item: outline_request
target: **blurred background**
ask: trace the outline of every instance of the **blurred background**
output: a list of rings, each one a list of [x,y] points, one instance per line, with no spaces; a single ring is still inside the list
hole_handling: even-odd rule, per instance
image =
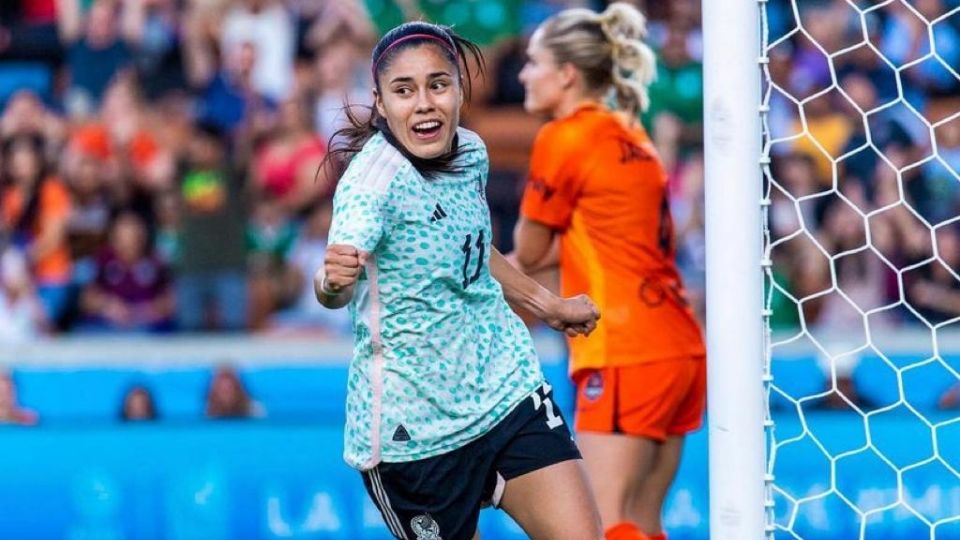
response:
[[[334,183],[319,167],[330,136],[345,120],[341,106],[371,102],[369,50],[383,32],[405,20],[421,18],[450,25],[485,48],[488,74],[476,87],[463,123],[484,137],[492,158],[488,195],[498,248],[509,252],[532,140],[543,120],[524,114],[519,74],[529,33],[546,17],[569,6],[604,7],[605,2],[549,0],[4,0],[0,6],[0,417],[0,537],[78,539],[389,538],[358,479],[340,460],[346,369],[351,350],[348,312],[324,310],[314,299],[311,279],[324,255]],[[837,492],[862,512],[890,498],[919,500],[907,510],[875,513],[879,539],[929,535],[929,523],[960,512],[960,461],[944,445],[959,399],[960,342],[949,329],[960,314],[960,116],[960,12],[957,0],[870,2],[847,0],[769,0],[769,129],[771,158],[772,326],[784,345],[775,347],[773,408],[782,438],[796,438],[781,454],[778,523],[820,538],[850,538],[861,518]],[[694,0],[640,0],[659,61],[650,110],[643,116],[668,171],[680,267],[698,316],[704,314],[703,83],[700,3]],[[703,432],[691,438],[665,520],[672,539],[707,538],[706,444]],[[571,398],[561,340],[534,327],[544,366],[569,417]],[[843,453],[870,440],[877,459],[847,467],[853,480],[840,486],[829,472]],[[486,511],[483,520],[485,539],[524,537],[501,513]],[[883,432],[914,434],[930,451],[882,447]],[[891,488],[877,483],[886,471],[914,464],[918,473]],[[819,464],[803,465],[799,450]]]

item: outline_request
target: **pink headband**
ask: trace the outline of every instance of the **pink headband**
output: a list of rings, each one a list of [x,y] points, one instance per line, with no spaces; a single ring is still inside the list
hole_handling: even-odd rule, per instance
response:
[[[428,39],[433,40],[439,43],[456,59],[458,56],[455,49],[447,40],[435,35],[423,33],[415,33],[397,39],[385,48],[376,59],[372,66],[372,70],[375,81],[376,79],[376,71],[380,61],[389,50],[402,43],[414,39]]]

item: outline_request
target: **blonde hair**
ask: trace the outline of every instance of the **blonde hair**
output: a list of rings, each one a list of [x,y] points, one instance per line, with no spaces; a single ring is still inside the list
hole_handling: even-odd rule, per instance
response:
[[[540,27],[541,42],[553,55],[558,64],[570,63],[581,72],[588,90],[612,90],[618,109],[626,111],[635,116],[649,107],[648,88],[656,75],[656,62],[654,52],[643,40],[646,36],[646,18],[638,9],[626,3],[615,2],[599,14],[588,9],[578,8],[565,10],[547,19]]]

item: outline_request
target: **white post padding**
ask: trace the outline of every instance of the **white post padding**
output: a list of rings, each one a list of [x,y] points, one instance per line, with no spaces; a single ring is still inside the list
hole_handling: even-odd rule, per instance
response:
[[[765,446],[764,344],[761,206],[762,190],[760,160],[761,153],[760,92],[760,0],[703,0],[705,119],[705,206],[708,374],[708,404],[710,513],[710,538],[721,540],[759,540],[766,537],[765,484]]]

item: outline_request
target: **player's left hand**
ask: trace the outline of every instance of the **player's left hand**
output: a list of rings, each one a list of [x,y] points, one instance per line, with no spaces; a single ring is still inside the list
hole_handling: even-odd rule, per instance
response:
[[[586,295],[580,295],[568,298],[558,298],[543,321],[553,329],[563,332],[570,337],[575,337],[579,335],[587,336],[595,329],[600,316],[599,310],[593,301]]]

